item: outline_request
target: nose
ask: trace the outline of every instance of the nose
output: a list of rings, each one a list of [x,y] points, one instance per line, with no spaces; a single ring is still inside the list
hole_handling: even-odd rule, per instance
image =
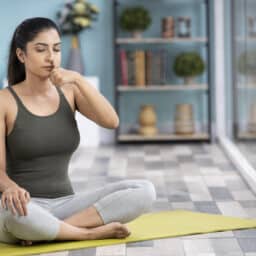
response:
[[[49,50],[46,57],[48,63],[49,61],[51,65],[54,65],[54,53],[50,50]]]

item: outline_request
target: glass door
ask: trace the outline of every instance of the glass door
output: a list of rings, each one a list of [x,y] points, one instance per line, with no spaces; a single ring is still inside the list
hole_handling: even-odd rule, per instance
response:
[[[231,92],[227,93],[229,105],[232,100],[229,96],[233,95],[233,110],[229,111],[230,115],[232,111],[234,121],[233,124],[233,132],[230,128],[230,124],[227,125],[229,137],[234,141],[242,153],[256,170],[256,159],[255,155],[256,151],[256,0],[234,0],[232,4],[232,17],[233,29],[232,38],[233,46],[232,50],[233,87],[233,93]]]

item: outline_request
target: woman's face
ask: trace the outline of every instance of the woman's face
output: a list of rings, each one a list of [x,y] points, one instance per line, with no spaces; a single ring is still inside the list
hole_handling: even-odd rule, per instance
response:
[[[26,53],[22,54],[23,58],[23,62],[25,66],[26,72],[30,72],[34,74],[43,78],[49,77],[51,70],[55,67],[60,67],[61,61],[61,41],[58,32],[54,29],[48,29],[38,33],[36,37],[31,41],[27,43],[26,48]]]

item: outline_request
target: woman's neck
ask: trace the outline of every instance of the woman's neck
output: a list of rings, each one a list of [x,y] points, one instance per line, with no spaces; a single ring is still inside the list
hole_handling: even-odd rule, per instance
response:
[[[52,90],[53,85],[48,77],[43,79],[37,76],[27,76],[25,80],[23,82],[23,87],[25,91],[26,94],[31,95],[37,96],[38,95],[45,95],[49,94]]]

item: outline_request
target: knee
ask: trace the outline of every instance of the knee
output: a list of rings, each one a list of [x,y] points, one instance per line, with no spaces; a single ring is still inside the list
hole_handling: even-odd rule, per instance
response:
[[[38,221],[38,217],[36,216],[37,208],[32,202],[30,202],[26,205],[27,209],[27,215],[23,216],[20,216],[18,212],[14,215],[8,208],[7,213],[5,220],[5,226],[7,229],[8,230],[13,230],[17,228],[18,227],[24,227],[29,223],[33,222]]]
[[[16,214],[14,215],[9,208],[7,211],[6,220],[7,218],[8,222],[23,223],[27,221],[32,218],[34,218],[34,214],[37,210],[38,207],[32,202],[30,202],[26,204],[27,211],[27,215],[23,216],[19,215],[18,211],[16,209]]]
[[[32,202],[27,203],[27,216],[21,216],[13,215],[8,209],[8,214],[6,215],[5,222],[5,226],[6,230],[12,234],[17,238],[25,240],[51,240],[55,237],[58,228],[58,224],[57,219],[45,210]]]
[[[140,202],[143,207],[145,211],[150,211],[152,207],[153,203],[156,199],[156,192],[154,184],[151,181],[147,180],[143,180],[142,183],[142,202]]]

